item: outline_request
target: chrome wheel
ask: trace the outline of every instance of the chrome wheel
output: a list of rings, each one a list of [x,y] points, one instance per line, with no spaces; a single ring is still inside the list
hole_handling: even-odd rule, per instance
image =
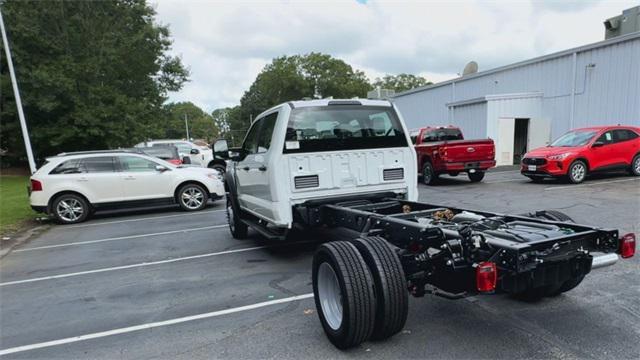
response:
[[[584,164],[579,162],[573,165],[571,169],[571,177],[574,182],[579,182],[583,181],[586,175],[586,168]]]
[[[205,197],[204,193],[198,188],[194,187],[189,187],[182,192],[181,199],[183,205],[187,208],[191,210],[197,209],[201,207],[204,201]]]
[[[73,198],[66,198],[59,201],[56,207],[56,213],[58,217],[62,220],[66,222],[74,222],[81,218],[85,211],[83,204],[79,201]]]
[[[632,167],[634,174],[639,175],[640,175],[640,156],[637,156],[634,161],[632,165]]]
[[[317,286],[319,299],[324,317],[331,329],[338,330],[341,325],[343,316],[342,295],[337,277],[332,267],[328,263],[324,262],[318,267],[318,282]]]

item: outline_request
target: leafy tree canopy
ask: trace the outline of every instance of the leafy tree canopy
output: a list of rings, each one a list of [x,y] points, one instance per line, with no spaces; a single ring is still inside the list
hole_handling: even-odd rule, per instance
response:
[[[246,130],[249,125],[249,120],[270,107],[286,101],[301,99],[306,97],[317,98],[333,97],[338,98],[365,97],[367,92],[371,87],[363,71],[355,70],[343,61],[322,53],[311,53],[304,55],[283,56],[276,58],[261,71],[254,82],[241,98],[239,111],[233,111],[229,121],[231,131]]]
[[[374,88],[379,87],[384,89],[388,89],[395,90],[396,93],[416,88],[418,87],[433,84],[425,78],[420,76],[409,74],[402,73],[397,75],[386,75],[381,78],[377,78],[372,84]]]
[[[214,122],[213,117],[191,102],[180,102],[178,103],[172,103],[165,105],[163,109],[164,113],[163,130],[164,128],[164,138],[171,139],[175,139],[186,138],[186,132],[185,117],[189,128],[189,137],[193,139],[203,139],[210,143],[218,137],[218,128]]]
[[[12,1],[0,3],[6,26],[33,146],[37,157],[43,157],[62,151],[98,149],[132,145],[141,139],[162,136],[163,106],[168,91],[177,91],[188,78],[188,72],[183,66],[179,58],[168,55],[171,43],[168,27],[155,23],[155,10],[143,0],[115,0],[111,1]],[[3,59],[0,71],[2,147],[19,156],[24,152],[6,61]]]

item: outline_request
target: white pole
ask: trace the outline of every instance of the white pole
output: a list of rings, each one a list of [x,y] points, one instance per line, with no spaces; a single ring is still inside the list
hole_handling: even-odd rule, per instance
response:
[[[186,132],[187,141],[190,141],[189,131],[188,124],[188,119],[187,114],[184,114],[184,116]]]
[[[0,13],[0,28],[5,49],[10,76],[12,82],[14,95],[21,127],[26,150],[30,168],[32,174],[36,172],[36,167],[32,150],[29,136],[20,96],[17,82],[14,70],[8,41],[3,19],[1,11]]]

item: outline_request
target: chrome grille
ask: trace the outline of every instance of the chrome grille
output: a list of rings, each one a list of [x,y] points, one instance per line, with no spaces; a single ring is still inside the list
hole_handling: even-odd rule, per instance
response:
[[[294,178],[295,186],[296,189],[311,188],[320,186],[319,185],[319,180],[317,175],[312,175],[308,176],[298,176]]]
[[[402,168],[396,168],[392,169],[387,169],[383,170],[383,180],[385,181],[398,180],[402,180],[404,177],[404,169]]]

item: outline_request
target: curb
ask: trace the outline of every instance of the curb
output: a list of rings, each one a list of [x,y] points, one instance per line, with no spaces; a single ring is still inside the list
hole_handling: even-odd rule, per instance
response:
[[[1,244],[0,251],[0,259],[4,258],[7,255],[16,247],[41,234],[50,228],[50,225],[46,224],[42,224],[19,232],[19,235],[8,240],[2,240],[0,243]]]

